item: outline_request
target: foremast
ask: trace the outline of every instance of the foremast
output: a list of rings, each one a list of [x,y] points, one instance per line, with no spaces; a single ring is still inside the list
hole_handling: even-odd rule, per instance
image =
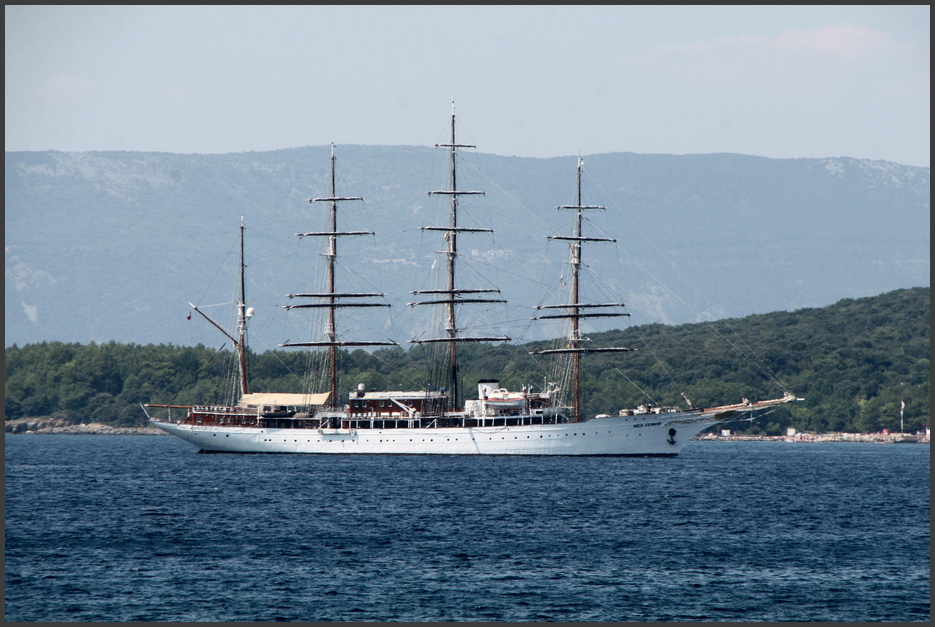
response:
[[[327,308],[327,318],[324,341],[295,342],[279,344],[284,347],[327,347],[328,353],[330,389],[328,406],[332,408],[340,407],[341,403],[338,397],[337,352],[338,347],[397,346],[397,342],[387,341],[349,341],[339,339],[336,328],[336,309],[343,308],[389,307],[389,303],[353,302],[339,302],[340,299],[382,297],[384,293],[359,293],[337,292],[335,282],[335,263],[337,256],[337,242],[339,237],[367,235],[374,235],[373,231],[339,231],[337,224],[338,203],[348,201],[362,201],[363,197],[338,196],[336,192],[335,175],[335,148],[333,143],[330,161],[330,193],[328,197],[311,199],[309,203],[324,202],[330,203],[330,231],[297,233],[298,238],[311,237],[327,237],[329,241],[328,250],[325,255],[327,262],[326,292],[288,294],[287,298],[304,298],[323,299],[323,302],[307,303],[283,306],[286,309]]]
[[[424,231],[443,231],[446,242],[446,288],[435,290],[418,290],[410,293],[418,295],[427,294],[442,295],[442,299],[407,303],[411,306],[424,305],[444,305],[446,313],[445,338],[414,339],[409,342],[418,344],[429,343],[446,343],[448,347],[448,378],[450,382],[448,392],[449,408],[456,410],[459,396],[459,382],[457,360],[457,345],[462,342],[509,341],[510,337],[468,337],[459,335],[456,320],[456,305],[472,303],[506,303],[504,299],[478,298],[463,298],[464,294],[500,293],[500,289],[461,289],[456,286],[456,260],[458,255],[457,242],[459,233],[492,233],[493,229],[458,227],[458,198],[464,195],[483,195],[484,191],[467,191],[457,189],[456,153],[458,148],[476,148],[469,144],[459,144],[456,139],[456,122],[454,102],[452,102],[450,137],[450,143],[434,145],[450,149],[450,186],[449,190],[429,191],[428,195],[444,195],[449,197],[449,226],[432,226],[420,227]]]
[[[580,271],[582,264],[582,243],[587,242],[617,242],[611,238],[586,237],[582,235],[583,211],[604,210],[604,206],[590,205],[583,205],[581,198],[581,177],[583,162],[579,153],[576,175],[576,201],[574,205],[560,205],[557,210],[571,210],[576,212],[574,231],[573,236],[548,236],[553,240],[569,241],[570,251],[571,279],[570,303],[554,305],[537,306],[536,309],[565,309],[564,313],[535,316],[532,320],[553,319],[570,319],[571,329],[564,348],[529,351],[532,354],[570,354],[572,374],[572,419],[577,422],[582,420],[580,375],[580,356],[587,353],[629,352],[637,349],[625,347],[607,347],[595,348],[583,347],[581,343],[589,339],[581,336],[580,329],[580,320],[584,318],[609,317],[624,317],[630,314],[622,312],[600,311],[604,307],[624,307],[625,303],[602,303],[598,304],[582,303],[580,297]]]

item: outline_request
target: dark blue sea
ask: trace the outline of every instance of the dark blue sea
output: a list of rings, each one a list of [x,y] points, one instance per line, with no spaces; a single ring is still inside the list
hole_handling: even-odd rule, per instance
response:
[[[6,435],[5,442],[5,619],[9,621],[928,621],[930,617],[930,446],[911,444],[743,442],[691,442],[678,458],[636,458],[336,456],[197,454],[197,448],[169,436]]]

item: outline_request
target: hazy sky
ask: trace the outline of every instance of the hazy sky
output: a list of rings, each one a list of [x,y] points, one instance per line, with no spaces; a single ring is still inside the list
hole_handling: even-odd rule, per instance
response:
[[[217,153],[328,144],[429,145],[443,138],[453,96],[461,124],[480,152],[539,157],[619,151],[674,154],[732,152],[773,157],[851,157],[890,160],[907,165],[930,166],[930,7],[405,7],[5,7],[5,150],[123,150]]]

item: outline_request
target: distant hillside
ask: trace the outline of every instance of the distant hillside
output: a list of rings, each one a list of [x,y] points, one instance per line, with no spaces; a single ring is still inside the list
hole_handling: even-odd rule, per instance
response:
[[[212,304],[232,301],[237,269],[237,231],[241,214],[246,218],[247,294],[255,313],[252,345],[261,351],[307,334],[306,318],[283,314],[284,294],[314,287],[320,241],[299,240],[293,234],[322,228],[325,211],[307,200],[327,193],[329,146],[217,155],[116,152],[14,152],[5,154],[5,345],[57,340],[73,342],[104,341],[220,345],[222,337],[203,323],[187,322],[188,302]],[[585,202],[606,205],[607,212],[590,214],[589,233],[618,239],[618,246],[596,245],[586,249],[584,262],[600,281],[600,296],[629,303],[634,322],[681,323],[816,306],[900,288],[930,285],[930,169],[854,159],[771,159],[730,154],[672,156],[614,153],[585,156]],[[487,193],[463,203],[463,225],[494,227],[495,235],[463,235],[459,241],[470,270],[462,276],[482,287],[498,286],[510,303],[504,308],[478,314],[481,322],[522,341],[552,336],[555,329],[528,326],[534,304],[556,301],[566,247],[544,237],[569,231],[569,215],[554,208],[573,201],[575,158],[531,159],[463,151],[458,186]],[[423,330],[425,313],[406,306],[411,290],[428,288],[441,238],[419,229],[445,220],[444,200],[424,193],[446,186],[445,153],[434,148],[338,146],[338,192],[363,196],[366,202],[347,205],[340,218],[343,228],[376,231],[376,236],[341,242],[342,281],[384,292],[393,308],[389,319],[364,324],[403,344]],[[610,331],[611,323],[594,323],[589,332]]]
[[[648,401],[685,406],[684,394],[698,407],[780,396],[785,388],[804,398],[804,402],[783,407],[755,421],[733,423],[733,429],[780,434],[789,426],[815,432],[837,431],[868,432],[899,428],[900,403],[905,401],[905,429],[911,433],[930,421],[930,288],[914,288],[867,298],[842,300],[832,306],[749,316],[744,318],[674,326],[651,324],[591,336],[594,346],[623,345],[639,349],[632,353],[590,356],[583,360],[583,394],[586,413],[612,412]],[[80,345],[52,342],[5,349],[6,419],[39,417],[127,426],[139,425],[144,419],[139,403],[211,404],[228,401],[234,364],[231,354],[207,348],[126,344]],[[374,389],[423,389],[431,375],[422,346],[406,351],[399,348],[342,353],[339,363],[342,399],[360,383]],[[470,398],[478,379],[495,377],[512,390],[556,380],[551,362],[527,354],[532,345],[466,345],[461,353],[462,388]],[[251,386],[256,391],[303,392],[306,353],[279,350],[250,355]]]

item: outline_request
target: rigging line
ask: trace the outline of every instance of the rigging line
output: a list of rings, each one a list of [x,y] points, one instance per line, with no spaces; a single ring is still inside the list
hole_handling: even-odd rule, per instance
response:
[[[420,386],[420,383],[408,372],[409,368],[399,370],[393,374],[399,375],[403,375],[403,379],[409,383],[401,387],[410,389],[415,388]],[[381,357],[375,353],[371,355],[384,365],[388,365],[388,360]],[[385,373],[377,373],[381,376],[385,377]],[[418,366],[413,370],[418,371]],[[412,366],[410,363],[410,369]]]
[[[639,332],[637,327],[631,327],[636,334],[639,340],[665,372],[669,379],[678,389],[680,393],[684,393],[684,389],[679,381],[675,378],[667,367],[664,361],[660,359],[650,344],[646,342],[646,341]]]
[[[470,278],[472,278],[475,285],[484,285],[496,288],[497,284],[495,280],[491,280],[484,274],[474,267],[474,265],[482,265],[490,268],[492,272],[498,272],[499,268],[492,263],[484,261],[479,257],[469,256],[465,255],[462,263],[459,267],[464,275],[470,273]],[[461,277],[466,280],[461,285],[468,284],[467,277]]]
[[[367,261],[350,264],[345,262],[338,265],[336,263],[336,268],[337,278],[350,284],[352,278],[367,286],[372,289],[379,289],[380,285],[386,285],[386,280],[379,283],[374,283],[359,272],[358,268],[367,265]],[[353,255],[343,254],[341,258],[342,261],[349,258],[353,259]],[[382,274],[378,268],[377,274]]]
[[[719,337],[723,339],[757,371],[771,380],[775,381],[783,391],[789,391],[789,389],[777,375],[773,374],[767,363],[759,357],[754,349],[745,341],[743,337],[734,330],[726,320],[720,320],[728,329],[749,351],[752,356],[752,358],[727,338],[718,332],[713,322],[704,321],[704,325],[708,327]]]
[[[517,263],[513,265],[519,266],[526,274],[526,276],[499,267],[490,262],[483,261],[481,257],[474,257],[464,256],[465,260],[470,260],[471,263],[488,267],[498,272],[505,274],[524,280],[528,280],[544,288],[548,287],[547,284],[536,278],[532,274],[525,265]],[[459,257],[463,256],[463,253],[458,253]],[[471,267],[469,265],[465,265],[466,269]],[[472,270],[476,272],[473,268]]]
[[[758,363],[746,353],[733,343],[730,339],[719,332],[711,321],[702,323],[713,332],[716,336],[724,341],[740,355],[751,366],[753,371],[765,376],[769,380],[774,381],[784,391],[789,391],[789,389],[781,379],[770,370],[767,364],[763,363]],[[725,326],[748,348],[753,357],[762,362],[762,361],[753,349],[744,341],[742,337],[733,330],[728,323],[724,322]]]
[[[251,276],[251,286],[254,287],[258,286],[265,288],[266,295],[274,297],[274,302],[279,302],[283,295],[280,291],[275,290],[273,286],[262,278]],[[253,303],[256,307],[260,300],[259,298],[248,298],[248,303]],[[277,305],[273,305],[270,309],[278,309]],[[275,317],[274,315],[270,317]]]
[[[250,328],[250,344],[263,347],[263,352],[274,350],[273,346],[266,339],[265,335],[261,333],[258,329],[268,329],[270,325],[264,325],[260,326],[254,326]],[[255,350],[253,354],[258,354]],[[254,346],[250,346],[251,350]]]
[[[743,356],[748,359],[753,366],[770,379],[774,380],[780,387],[784,391],[789,391],[789,389],[781,379],[777,375],[773,374],[766,361],[759,357],[755,350],[751,347],[741,335],[734,330],[727,320],[720,320],[729,330],[750,352],[759,363],[755,362],[738,349],[734,348]],[[708,325],[713,327],[713,323]],[[728,341],[729,344],[733,345]]]
[[[292,236],[284,236],[282,230],[278,230],[277,237],[267,238],[252,238],[250,247],[251,265],[271,263],[285,258],[286,254],[283,247],[287,240],[291,240]],[[245,227],[246,230],[257,231],[257,227]]]
[[[727,327],[762,365],[756,363],[734,344],[724,338],[732,348],[754,366],[754,368],[771,380],[775,381],[785,392],[789,390],[783,381],[770,370],[766,364],[749,345],[729,324],[725,322]],[[666,255],[657,247],[654,241],[643,233],[630,217],[603,188],[599,182],[595,181],[585,172],[587,179],[598,188],[603,196],[609,198],[613,207],[626,218],[635,231],[639,233],[652,246],[662,259],[667,259]],[[676,294],[643,266],[624,251],[626,255],[672,296],[698,317],[698,312]],[[704,302],[709,309],[713,309],[712,305],[704,296],[680,271],[670,260],[669,265],[678,275]],[[716,329],[712,329],[718,337],[722,337]],[[704,325],[711,326],[707,321],[702,321]]]
[[[554,229],[540,217],[527,207],[514,196],[487,176],[484,173],[474,166],[470,164],[465,164],[468,168],[472,169],[476,172],[483,178],[490,183],[506,196],[514,202],[521,208],[535,218],[553,234],[558,234],[559,232]]]
[[[236,300],[226,302],[207,305],[198,305],[198,309],[204,309],[213,307],[224,306],[229,306],[235,303]]]
[[[591,230],[596,231],[598,235],[604,236],[613,239],[618,239],[613,231],[609,231],[609,230],[601,226],[586,216],[582,215],[582,221],[587,223]]]
[[[228,260],[230,257],[232,252],[237,245],[235,242],[228,250],[223,259],[219,265],[214,275],[209,282],[202,295],[201,299],[203,299],[210,289],[218,277],[220,273],[222,268],[226,265]]]
[[[467,130],[462,124],[459,117],[456,116],[455,123],[457,127],[461,131],[459,135],[464,139],[459,141],[464,142],[476,146],[477,144],[474,139]]]
[[[427,283],[425,270],[418,264],[411,269],[411,274],[409,280],[409,284],[413,286],[419,286]],[[425,250],[425,243],[426,231],[419,229],[419,237],[418,250]],[[433,264],[432,268],[434,269],[436,260],[433,258]],[[423,257],[432,257],[431,255],[423,255]],[[433,279],[438,277],[432,277]]]
[[[195,372],[187,382],[181,386],[178,392],[164,404],[171,404],[186,387],[193,382],[202,371],[209,365],[210,365],[220,352],[226,345],[226,341],[214,352],[209,360]]]
[[[497,373],[499,374],[503,372],[519,350],[524,350],[522,346],[519,342],[507,342],[506,345],[509,346],[508,352],[505,359],[500,360],[500,364]],[[527,324],[521,335],[524,336],[533,322],[531,320],[527,320]]]
[[[643,390],[621,370],[614,365],[614,369],[618,372],[629,382],[638,390],[645,396],[650,399],[651,402],[658,405],[655,399],[649,394]]]
[[[633,326],[632,328],[643,345],[654,358],[659,365],[663,368],[670,381],[674,384],[680,393],[684,395],[686,389],[671,373],[666,366],[664,361],[660,359],[656,353],[652,348],[652,345],[641,336],[638,330],[638,326]],[[719,381],[734,391],[738,396],[742,396],[744,391],[739,382],[731,382],[719,377]],[[685,349],[685,345],[667,331],[663,324],[662,331],[670,341],[673,341],[678,348]],[[738,352],[742,356],[744,355],[739,350]]]
[[[538,366],[544,376],[548,378],[550,372],[549,368],[545,368],[537,355],[533,354],[529,356],[531,356],[536,366]],[[550,365],[551,368],[551,360],[548,360]]]
[[[230,402],[232,398],[232,391],[236,383],[237,378],[234,372],[234,365],[235,359],[229,359],[224,367],[221,386],[215,389],[215,400],[217,405],[234,405]]]
[[[750,411],[750,418],[737,418],[730,421],[752,421],[756,418],[761,418],[771,414],[777,411],[777,408],[774,408],[758,414],[754,416],[752,411]]]
[[[632,326],[633,331],[637,336],[639,340],[665,372],[669,379],[676,387],[681,394],[685,395],[685,388],[680,381],[675,378],[666,366],[664,361],[660,359],[650,343],[639,333],[638,326]],[[738,395],[742,395],[743,390],[738,384],[720,379],[722,383],[735,391]],[[680,348],[685,348],[672,334],[667,331],[664,324],[662,330],[664,334]]]
[[[723,340],[741,357],[745,360],[753,367],[754,371],[758,372],[769,380],[774,381],[785,391],[789,389],[776,375],[773,374],[767,366],[758,364],[746,353],[738,347],[728,338],[723,336],[713,325],[711,321],[705,321],[703,320],[698,323],[708,328],[719,338]],[[622,252],[641,270],[649,276],[671,296],[684,305],[684,306],[697,315],[697,312],[660,280],[642,264],[625,250]],[[738,334],[725,322],[729,329],[742,341],[742,337]],[[750,347],[750,351],[757,360],[760,359]]]

